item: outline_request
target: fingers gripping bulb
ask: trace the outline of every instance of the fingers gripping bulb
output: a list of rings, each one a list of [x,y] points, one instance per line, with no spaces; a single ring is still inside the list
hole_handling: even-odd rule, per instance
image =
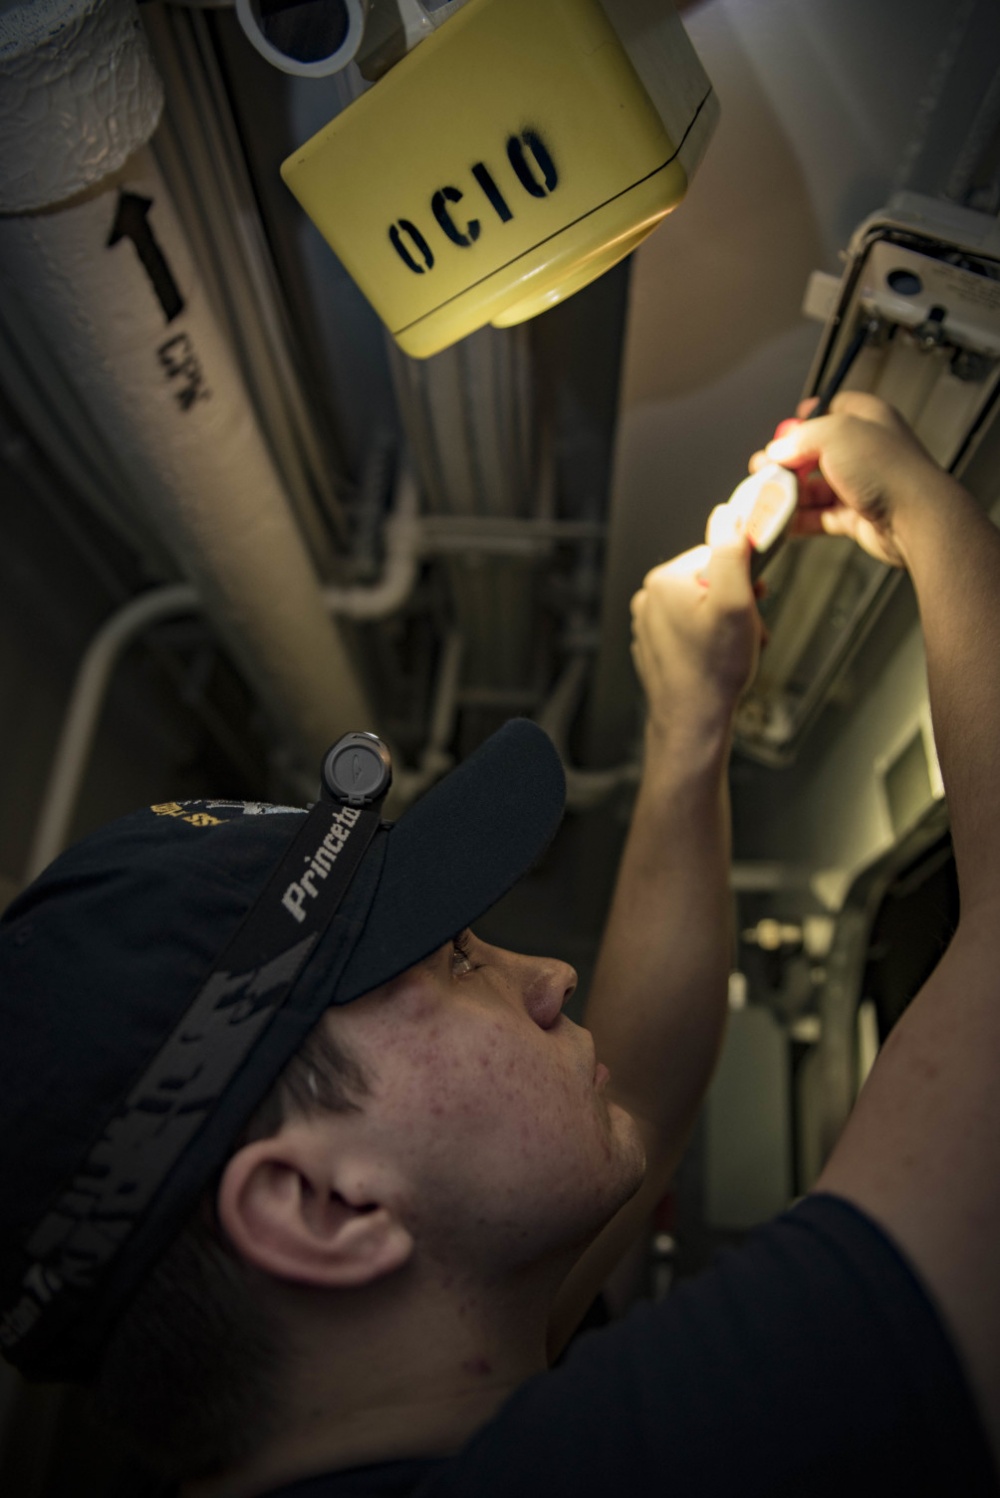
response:
[[[718,505],[711,512],[706,532],[706,540],[710,548],[743,548],[745,534],[745,520],[738,508],[727,503]]]
[[[751,575],[755,578],[763,568],[789,528],[797,507],[798,497],[798,482],[796,474],[775,463],[769,463],[741,482],[733,492],[725,508],[732,514],[737,528],[749,539],[752,548]]]

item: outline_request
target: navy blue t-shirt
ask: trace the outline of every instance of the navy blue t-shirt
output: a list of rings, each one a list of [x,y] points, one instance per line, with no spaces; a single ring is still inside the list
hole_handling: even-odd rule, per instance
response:
[[[272,1498],[654,1498],[998,1498],[1000,1483],[959,1361],[925,1289],[898,1250],[876,1225],[848,1203],[832,1196],[812,1196],[759,1231],[709,1271],[676,1287],[662,1303],[637,1307],[619,1322],[579,1338],[561,1367],[526,1382],[460,1453],[447,1459],[399,1461],[305,1479],[273,1491]]]

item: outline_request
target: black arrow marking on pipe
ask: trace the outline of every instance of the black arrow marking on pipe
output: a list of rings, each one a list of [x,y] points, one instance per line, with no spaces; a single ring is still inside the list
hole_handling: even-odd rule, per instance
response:
[[[156,239],[147,217],[154,201],[133,193],[121,190],[114,223],[106,247],[112,247],[125,237],[134,243],[140,261],[146,271],[168,323],[175,319],[183,310],[185,304],[165,256]]]

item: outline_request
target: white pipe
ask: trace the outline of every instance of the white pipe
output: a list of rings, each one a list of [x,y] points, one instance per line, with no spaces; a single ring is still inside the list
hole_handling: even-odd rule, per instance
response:
[[[32,335],[17,352],[27,365],[39,344],[60,367],[147,519],[198,591],[206,613],[262,704],[278,736],[303,765],[313,766],[332,740],[360,724],[377,727],[345,647],[323,604],[321,588],[273,462],[259,431],[236,361],[210,306],[166,188],[148,151],[134,152],[154,125],[160,97],[131,0],[19,0],[2,14],[4,39],[19,25],[19,42],[0,46],[0,135],[6,139],[0,163],[0,278],[4,295],[17,297]],[[69,157],[75,140],[98,142],[74,172],[55,176],[48,163]],[[30,185],[37,176],[46,186],[46,213],[26,213],[40,204]],[[155,92],[155,109],[145,101],[148,87]]]
[[[27,863],[26,882],[37,876],[66,845],[76,804],[112,676],[126,648],[149,626],[175,614],[204,612],[199,592],[189,585],[174,585],[147,592],[126,604],[102,625],[86,650],[73,685]],[[406,469],[400,476],[394,508],[385,525],[386,555],[382,576],[374,585],[324,588],[323,604],[331,613],[357,621],[374,621],[391,616],[405,604],[416,580],[421,555],[436,552],[441,530],[419,517],[416,484]],[[452,767],[454,758],[448,752],[459,701],[463,640],[453,631],[444,643],[427,743],[414,770],[398,772],[392,792],[396,815]],[[596,804],[622,784],[637,780],[638,770],[633,764],[606,771],[580,771],[567,762],[565,741],[587,679],[588,659],[583,653],[574,655],[537,718],[562,754],[567,775],[568,805],[579,810]],[[508,538],[485,534],[472,547],[506,546]],[[302,766],[302,783],[311,783],[311,771]]]
[[[93,186],[124,166],[131,154],[151,138],[163,106],[163,91],[134,5],[125,0],[16,0],[0,8],[0,214],[21,214],[53,205]]]
[[[262,16],[259,0],[235,0],[237,20],[249,42],[264,59],[282,72],[307,78],[321,78],[343,70],[353,61],[361,46],[365,31],[366,16],[371,0],[338,0],[334,5],[328,0],[310,0],[316,17],[308,14],[309,0],[300,0],[299,6],[288,6],[268,23]],[[322,21],[324,9],[330,21],[334,35],[342,25],[343,30],[336,42],[332,41],[328,53],[315,58],[313,46],[304,46],[308,56],[305,60],[297,54],[297,48],[312,42],[312,33]]]
[[[129,602],[106,621],[87,648],[74,682],[27,864],[25,883],[36,877],[66,845],[78,796],[113,673],[126,648],[150,625],[177,614],[202,612],[202,604],[194,587],[175,585],[151,591]],[[374,586],[323,590],[326,607],[353,619],[373,620],[389,616],[404,604],[415,578],[422,541],[413,479],[402,476],[396,508],[387,523],[386,563],[382,578]],[[581,771],[569,762],[565,742],[589,673],[589,656],[578,652],[571,659],[536,719],[560,751],[567,779],[567,806],[582,811],[598,804],[621,785],[637,782],[640,768],[632,763],[602,771]],[[398,772],[393,789],[393,813],[398,813],[452,767],[454,759],[447,749],[453,735],[459,699],[463,640],[457,631],[445,639],[436,686],[428,740],[415,770]]]
[[[386,554],[382,576],[375,585],[347,587],[328,586],[323,589],[323,602],[331,612],[356,622],[382,619],[398,611],[409,597],[416,580],[422,546],[416,484],[412,475],[405,470],[399,480],[394,510],[385,522],[384,531]]]
[[[173,585],[141,594],[112,615],[100,628],[86,650],[76,674],[28,858],[24,882],[34,879],[66,846],[78,796],[113,673],[128,646],[151,625],[176,614],[204,612],[197,590],[188,585]],[[375,586],[324,590],[324,604],[331,612],[355,619],[375,620],[395,613],[408,597],[417,573],[420,539],[416,489],[411,476],[401,476],[396,507],[386,524],[387,552],[384,573]],[[445,752],[454,727],[461,653],[461,638],[454,634],[445,641],[428,742],[417,770],[398,776],[397,799],[405,806],[450,768],[454,760]]]
[[[114,613],[98,631],[87,648],[75,678],[26,865],[24,884],[36,878],[66,846],[83,778],[91,756],[96,733],[113,674],[127,648],[150,626],[177,615],[201,613],[201,602],[195,590],[187,585],[171,585],[142,594]],[[454,759],[446,750],[454,731],[462,652],[462,638],[454,631],[445,640],[436,688],[429,736],[417,769],[398,773],[393,788],[397,814],[452,767]]]
[[[571,656],[552,692],[536,717],[536,721],[549,735],[562,758],[567,787],[566,809],[584,811],[598,805],[621,786],[639,783],[640,765],[631,762],[603,770],[582,770],[572,765],[568,758],[567,741],[570,726],[579,706],[591,666],[591,657],[585,653],[578,653]]]
[[[463,644],[462,636],[455,630],[445,638],[435,691],[429,736],[416,770],[402,772],[394,777],[393,787],[394,799],[390,808],[395,816],[453,767],[455,757],[446,749],[454,734],[458,702]]]
[[[32,881],[65,847],[82,780],[89,760],[96,729],[114,670],[129,644],[149,626],[171,616],[200,611],[200,603],[196,590],[188,585],[173,585],[142,594],[114,613],[99,630],[88,647],[76,675],[27,862],[25,883]]]
[[[450,741],[454,733],[464,642],[459,632],[451,631],[445,640],[431,721],[429,744],[432,753],[442,751]]]

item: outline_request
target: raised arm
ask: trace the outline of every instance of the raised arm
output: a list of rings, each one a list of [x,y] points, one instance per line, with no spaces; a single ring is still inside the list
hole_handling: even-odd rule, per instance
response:
[[[633,655],[648,704],[643,773],[584,1019],[595,1038],[598,1057],[610,1068],[609,1094],[634,1116],[642,1132],[648,1161],[644,1186],[583,1257],[563,1290],[553,1322],[552,1350],[558,1350],[663,1193],[680,1158],[712,1072],[722,1038],[732,947],[729,887],[730,829],[727,772],[734,707],[754,671],[761,628],[749,575],[747,546],[727,511],[719,509],[710,520],[708,544],[651,571],[633,602]]]
[[[932,717],[952,827],[961,898],[960,926],[944,958],[889,1036],[815,1190],[838,1193],[864,1209],[894,1237],[932,1290],[955,1337],[1000,1465],[1000,534],[960,485],[937,469],[893,411],[871,397],[846,393],[835,400],[832,415],[805,424],[766,455],[784,463],[815,455],[830,487],[824,506],[813,514],[813,527],[853,536],[875,555],[908,568],[915,586],[925,638]]]

